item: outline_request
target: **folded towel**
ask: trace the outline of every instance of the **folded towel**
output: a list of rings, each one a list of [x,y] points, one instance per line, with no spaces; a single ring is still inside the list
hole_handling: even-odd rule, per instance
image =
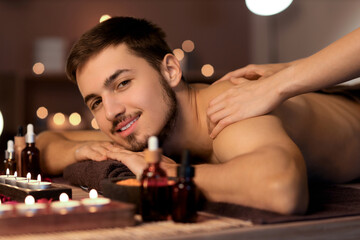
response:
[[[90,189],[95,189],[101,192],[100,181],[107,178],[123,177],[130,176],[135,176],[124,164],[120,162],[115,160],[95,161],[89,160],[85,160],[72,164],[65,168],[62,176],[72,184],[76,185]]]

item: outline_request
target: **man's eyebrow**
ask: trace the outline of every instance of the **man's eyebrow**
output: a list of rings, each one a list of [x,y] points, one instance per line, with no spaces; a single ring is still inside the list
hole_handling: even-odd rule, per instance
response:
[[[110,76],[105,80],[104,85],[106,87],[110,86],[115,79],[120,75],[122,74],[130,71],[130,69],[119,69],[117,70]]]
[[[126,72],[130,72],[132,70],[128,69],[121,69],[117,70],[110,76],[104,81],[104,86],[107,87],[111,85],[114,80],[116,80],[117,77]],[[91,99],[96,97],[98,95],[92,94],[88,94],[84,99],[85,105]]]

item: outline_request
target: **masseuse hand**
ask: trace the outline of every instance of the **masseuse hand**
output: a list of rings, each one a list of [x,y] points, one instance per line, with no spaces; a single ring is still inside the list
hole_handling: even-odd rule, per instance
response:
[[[75,153],[75,157],[76,161],[89,160],[101,161],[106,160],[108,159],[106,155],[106,154],[113,145],[111,142],[98,141],[95,141],[91,142],[87,142],[82,144],[76,149]]]
[[[141,175],[143,171],[147,166],[147,164],[145,161],[144,156],[144,152],[134,152],[127,150],[120,146],[114,145],[112,145],[107,152],[107,157],[111,159],[117,160],[123,163],[124,164],[137,176]],[[165,156],[162,156],[161,167],[166,171],[169,176],[175,176],[175,172],[176,164],[174,161],[169,158]]]
[[[211,132],[210,137],[215,138],[220,131],[227,126],[235,122],[248,118],[268,113],[276,107],[281,101],[273,90],[271,83],[269,84],[266,78],[280,71],[289,66],[288,62],[280,64],[249,65],[243,68],[230,72],[217,81],[223,81],[228,80],[235,84],[234,86],[218,96],[211,101],[208,108],[207,114],[210,122],[209,127]]]

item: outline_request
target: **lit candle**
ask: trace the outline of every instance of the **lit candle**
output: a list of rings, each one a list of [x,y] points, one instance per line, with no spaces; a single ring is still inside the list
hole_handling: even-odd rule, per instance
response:
[[[16,186],[16,182],[19,180],[24,180],[27,178],[23,177],[18,177],[17,174],[17,170],[16,172],[15,170],[14,175],[13,177],[9,177],[5,178],[5,183],[11,185]]]
[[[27,173],[26,179],[24,180],[20,180],[16,181],[16,185],[19,187],[24,188],[28,188],[28,184],[30,183],[34,183],[38,182],[35,180],[31,180],[31,173]]]
[[[6,170],[6,174],[4,175],[0,175],[0,183],[5,183],[5,179],[9,177],[10,175],[10,171],[8,167]]]
[[[69,200],[69,198],[67,194],[65,193],[61,193],[59,197],[59,201],[52,202],[51,205],[51,209],[56,212],[61,214],[65,214],[80,206],[80,202],[76,200]]]
[[[1,200],[0,203],[0,216],[3,215],[10,213],[13,209],[13,206],[9,204],[2,204]]]
[[[36,203],[34,197],[30,195],[29,195],[25,198],[25,202],[24,204],[20,203],[16,205],[16,209],[19,214],[27,216],[32,216],[37,212],[45,209],[46,208],[46,204],[44,203]]]
[[[110,203],[110,199],[106,198],[99,198],[98,195],[97,191],[95,189],[91,189],[89,193],[89,198],[82,199],[81,202],[83,205],[84,206],[88,208],[90,212],[96,211],[96,209],[101,207],[105,205]]]
[[[51,182],[49,182],[41,181],[41,175],[39,174],[38,173],[37,180],[33,182],[28,182],[28,184],[27,185],[29,189],[34,189],[36,190],[41,189],[46,189],[50,187],[51,186]]]

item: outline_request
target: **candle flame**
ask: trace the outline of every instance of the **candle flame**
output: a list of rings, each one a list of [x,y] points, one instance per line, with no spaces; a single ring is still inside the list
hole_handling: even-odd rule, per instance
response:
[[[96,190],[95,189],[91,189],[89,193],[89,198],[94,199],[98,197],[98,194]]]
[[[59,197],[59,201],[61,202],[65,202],[69,201],[69,198],[67,194],[65,193],[61,193]]]
[[[26,177],[28,181],[29,182],[31,178],[31,174],[32,173],[28,172]]]
[[[35,203],[35,200],[33,196],[29,195],[25,198],[25,204],[27,205],[31,205]]]
[[[17,171],[15,171],[14,174],[15,180],[17,177]]]
[[[8,169],[7,167],[6,172],[7,178],[9,176],[10,172],[9,167]]]
[[[41,182],[41,176],[42,175],[38,174],[37,179],[38,184],[42,183]]]

